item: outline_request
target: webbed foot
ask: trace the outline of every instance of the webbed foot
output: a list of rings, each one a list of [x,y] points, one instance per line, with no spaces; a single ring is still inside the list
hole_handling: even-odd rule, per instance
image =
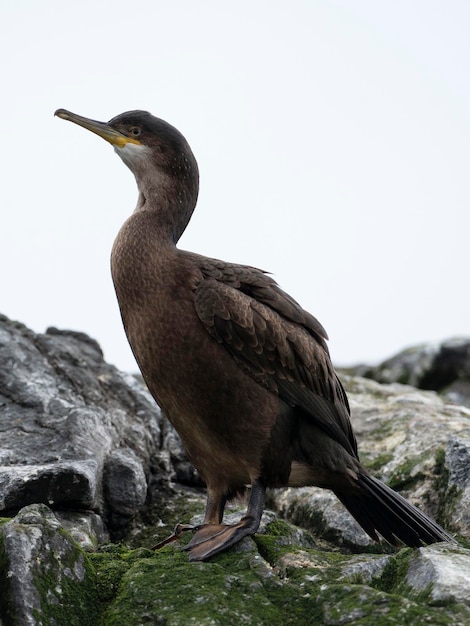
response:
[[[259,526],[260,520],[250,516],[245,516],[238,523],[233,525],[217,524],[207,524],[203,525],[197,530],[189,543],[184,549],[190,552],[189,561],[202,561],[211,557],[231,547],[247,536],[254,534]]]

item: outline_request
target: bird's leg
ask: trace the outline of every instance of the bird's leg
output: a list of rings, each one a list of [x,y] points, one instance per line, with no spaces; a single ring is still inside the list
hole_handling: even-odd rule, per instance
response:
[[[207,525],[219,525],[222,521],[225,507],[227,499],[225,495],[222,496],[208,488],[205,516],[201,527]]]
[[[185,549],[190,551],[190,561],[199,561],[204,560],[234,545],[246,536],[254,534],[259,526],[264,508],[265,487],[260,480],[256,480],[252,485],[250,497],[246,515],[235,525],[226,525],[222,524],[223,506],[218,508],[215,502],[211,504],[209,496],[205,521],[197,531]],[[217,524],[215,521],[215,512],[220,516]],[[211,515],[208,518],[208,511]]]
[[[175,527],[173,533],[152,547],[151,550],[157,550],[179,539],[184,531],[199,531],[202,527],[218,525],[222,522],[224,510],[226,502],[226,497],[218,495],[208,489],[208,493],[205,516],[202,524],[195,526],[188,524],[184,524],[178,523]]]

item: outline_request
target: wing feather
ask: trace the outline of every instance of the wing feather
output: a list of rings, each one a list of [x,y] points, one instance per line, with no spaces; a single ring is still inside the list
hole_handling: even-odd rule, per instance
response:
[[[349,419],[349,408],[345,392],[333,368],[326,343],[327,335],[320,323],[289,296],[265,273],[255,268],[240,266],[205,259],[201,269],[202,278],[195,290],[195,308],[200,319],[210,334],[227,349],[242,369],[266,388],[275,393],[292,407],[298,408],[353,455],[357,456],[356,442]]]

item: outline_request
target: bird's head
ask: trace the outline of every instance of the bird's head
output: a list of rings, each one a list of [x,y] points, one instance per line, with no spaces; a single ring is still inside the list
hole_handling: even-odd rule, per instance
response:
[[[197,176],[197,165],[191,150],[184,136],[175,128],[163,120],[156,117],[145,111],[131,111],[123,113],[113,118],[108,122],[101,122],[78,115],[59,108],[54,114],[59,117],[75,123],[98,135],[113,145],[117,153],[137,177],[141,170],[152,166],[163,170],[172,175],[177,175],[195,167]]]
[[[184,221],[189,219],[197,200],[199,179],[197,162],[185,137],[173,126],[145,111],[128,111],[113,118],[108,122],[101,122],[72,113],[64,109],[58,109],[54,114],[60,118],[73,122],[98,135],[113,145],[116,152],[135,175],[140,194],[138,208],[158,207],[161,203],[181,209],[181,223],[174,234],[175,238],[180,236]]]

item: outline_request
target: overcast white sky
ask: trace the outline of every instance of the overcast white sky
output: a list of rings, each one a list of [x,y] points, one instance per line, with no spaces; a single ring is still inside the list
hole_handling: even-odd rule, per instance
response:
[[[136,204],[135,180],[108,144],[90,133],[52,116],[59,106],[104,121],[128,109],[145,109],[177,126],[189,140],[200,166],[201,190],[197,210],[180,244],[185,249],[270,270],[281,285],[319,319],[329,332],[332,356],[337,365],[378,361],[413,343],[470,334],[469,246],[470,242],[470,3],[466,0],[291,0],[237,0],[109,1],[3,0],[0,7],[2,84],[0,111],[2,121],[0,262],[2,271],[0,311],[40,332],[50,325],[87,332],[101,343],[107,360],[130,372],[137,369],[123,332],[109,272],[109,253],[118,228]]]

